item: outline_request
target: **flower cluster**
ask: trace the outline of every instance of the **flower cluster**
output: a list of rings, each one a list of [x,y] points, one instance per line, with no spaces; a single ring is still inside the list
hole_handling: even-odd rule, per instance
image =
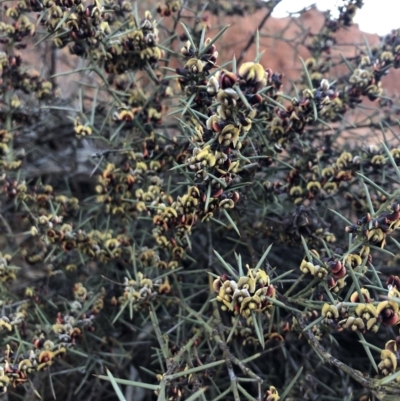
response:
[[[165,113],[166,107],[164,103],[165,99],[173,95],[172,90],[167,80],[163,80],[158,88],[157,92],[153,93],[151,97],[147,96],[140,86],[129,82],[128,77],[123,75],[121,75],[116,77],[110,76],[109,82],[115,86],[116,90],[127,91],[129,97],[127,100],[127,104],[123,105],[113,113],[113,119],[117,122],[124,122],[126,127],[134,125],[133,120],[143,125],[145,131],[152,134],[151,125],[160,125],[162,122],[162,118]]]
[[[179,76],[178,80],[181,87],[185,92],[186,95],[193,96],[193,100],[199,109],[204,111],[206,107],[212,105],[212,95],[215,95],[215,91],[210,90],[207,83],[207,77],[209,76],[211,69],[215,68],[218,56],[218,52],[215,45],[211,43],[211,38],[207,38],[204,44],[203,52],[198,49],[193,47],[192,43],[188,40],[182,48],[181,53],[185,58],[187,60],[183,68],[176,68],[176,72]]]
[[[9,385],[16,387],[29,381],[29,377],[32,373],[44,370],[52,364],[56,359],[64,356],[66,352],[65,348],[61,346],[56,346],[49,340],[44,341],[41,349],[33,349],[26,355],[18,355],[17,350],[13,350],[9,347],[3,362],[0,362],[1,367],[0,370],[0,391],[6,392]]]
[[[358,9],[362,7],[363,3],[362,0],[347,0],[344,5],[339,7],[339,17],[336,19],[331,18],[330,12],[326,15],[325,22],[322,29],[316,34],[310,34],[311,39],[307,46],[311,53],[316,56],[325,53],[329,54],[336,42],[335,37],[335,33],[342,27],[348,27],[352,25],[354,17]]]
[[[387,282],[396,284],[388,284],[389,291],[388,292],[387,300],[377,302],[372,299],[369,292],[366,288],[361,288],[360,292],[356,291],[350,297],[350,304],[348,305],[344,302],[339,302],[335,304],[325,303],[322,308],[321,314],[324,323],[339,330],[348,329],[355,331],[359,331],[363,333],[369,331],[374,333],[378,331],[381,324],[385,326],[395,326],[398,322],[400,317],[399,306],[394,299],[400,296],[397,286],[400,282],[398,276],[391,276]]]
[[[165,0],[164,4],[159,4],[158,3],[157,12],[161,14],[161,16],[166,17],[170,16],[173,13],[178,12],[181,10],[182,6],[182,0]]]
[[[124,309],[129,303],[135,311],[148,307],[149,303],[153,301],[159,294],[169,294],[171,287],[167,276],[163,281],[159,280],[152,280],[144,276],[140,271],[136,280],[125,277],[125,280],[123,284],[124,288],[124,293],[118,298],[118,302]],[[114,298],[110,302],[115,303]]]
[[[374,218],[368,213],[362,218],[357,221],[357,223],[346,227],[346,232],[355,234],[365,242],[365,245],[370,245],[379,246],[380,248],[384,248],[386,244],[386,237],[395,231],[400,225],[400,205],[395,202],[388,207],[387,210],[382,210],[380,214]]]
[[[28,381],[33,373],[48,369],[56,360],[65,356],[68,349],[75,346],[77,341],[80,339],[84,330],[94,331],[93,311],[82,315],[81,312],[82,306],[79,301],[74,301],[69,306],[69,313],[66,314],[58,313],[54,323],[51,327],[49,332],[42,329],[37,330],[37,334],[33,338],[32,344],[27,352],[21,353],[12,340],[8,345],[6,351],[0,360],[0,390],[5,392],[10,385],[14,387],[22,385]],[[0,323],[0,327],[5,337],[16,329],[20,336],[25,336],[28,329],[27,320],[32,306],[31,301],[27,301],[16,308],[15,312],[11,313],[7,316],[2,316]],[[3,304],[3,307],[10,308],[11,306]],[[94,303],[99,307],[99,302]]]
[[[25,35],[33,35],[35,31],[35,25],[29,22],[24,13],[29,12],[32,7],[34,11],[40,11],[44,14],[40,22],[54,38],[54,43],[59,49],[68,45],[71,53],[84,58],[89,58],[99,63],[104,63],[105,71],[111,74],[120,74],[130,69],[141,69],[149,65],[154,67],[163,56],[163,51],[157,46],[158,38],[158,33],[155,21],[153,21],[150,13],[146,12],[145,16],[140,22],[132,18],[119,35],[112,36],[114,29],[120,29],[120,25],[131,10],[131,5],[125,1],[120,2],[109,0],[103,5],[96,0],[91,4],[86,6],[79,0],[56,1],[50,0],[42,3],[21,1],[17,6],[7,9],[7,15],[17,21],[12,25],[3,24],[2,30],[6,32],[11,39],[16,38],[19,42]]]
[[[10,263],[13,257],[9,254],[4,254],[0,252],[0,282],[3,283],[9,283],[15,280],[16,276],[16,274],[19,268],[18,267],[11,264]]]
[[[269,135],[269,140],[276,145],[278,151],[282,148],[286,147],[289,141],[292,141],[296,134],[301,134],[304,130],[307,124],[312,123],[315,119],[317,113],[323,113],[324,108],[337,98],[339,94],[336,90],[331,88],[329,82],[324,78],[317,89],[311,89],[307,88],[303,90],[301,98],[292,98],[290,104],[286,108],[275,107],[275,114],[268,127]]]
[[[248,272],[246,276],[242,276],[235,279],[231,279],[225,275],[218,277],[213,283],[213,289],[218,294],[216,299],[222,304],[221,308],[232,312],[236,315],[241,315],[246,318],[251,317],[253,312],[263,313],[268,315],[273,306],[269,299],[275,297],[275,288],[270,282],[269,277],[265,271],[261,269],[252,269],[247,265]]]
[[[140,212],[146,209],[143,200],[143,194],[148,195],[144,198],[154,201],[161,191],[160,186],[161,181],[157,176],[153,177],[148,191],[144,192],[143,188],[132,195],[132,186],[136,183],[142,184],[145,176],[150,172],[146,163],[143,160],[143,156],[139,154],[130,154],[123,170],[119,169],[112,163],[108,163],[102,174],[98,176],[98,185],[96,186],[97,198],[97,202],[103,204],[106,213],[114,214],[132,214],[133,216],[136,211]],[[137,202],[131,202],[133,195],[136,195]]]
[[[259,0],[248,0],[243,2],[236,0],[211,0],[207,5],[207,11],[209,11],[217,16],[222,14],[229,16],[237,15],[242,17],[246,15],[251,15],[257,12],[270,5],[266,2]]]
[[[42,78],[37,70],[33,69],[28,69],[23,65],[21,55],[17,54],[10,54],[5,51],[0,51],[0,94],[8,93],[6,101],[2,101],[0,112],[1,121],[5,121],[5,116],[11,113],[15,119],[22,121],[26,119],[25,113],[21,111],[23,105],[18,95],[18,91],[28,94],[35,93],[38,100],[51,99],[54,95],[52,83]]]

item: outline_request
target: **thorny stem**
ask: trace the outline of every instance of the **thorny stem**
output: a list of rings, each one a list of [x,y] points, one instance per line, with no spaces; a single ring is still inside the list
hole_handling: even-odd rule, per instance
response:
[[[257,400],[260,401],[262,397],[261,386],[264,380],[261,378],[244,365],[244,363],[234,356],[231,352],[225,340],[224,335],[221,324],[221,318],[218,307],[214,302],[213,304],[214,313],[215,319],[215,323],[214,338],[218,344],[221,350],[224,354],[226,359],[226,363],[230,379],[231,379],[232,390],[236,400],[236,392],[238,391],[238,387],[237,378],[234,372],[233,368],[233,364],[237,365],[242,371],[246,375],[250,377],[257,382],[258,386],[258,395]]]
[[[160,330],[156,316],[155,310],[153,304],[150,304],[150,312],[149,310],[150,317],[152,321],[154,330],[165,360],[168,361],[169,352],[168,351],[168,346]]]
[[[246,375],[252,378],[258,385],[258,395],[257,400],[261,401],[262,397],[262,391],[261,386],[263,382],[262,378],[255,374],[252,370],[245,366],[245,364],[232,354],[225,340],[219,311],[217,305],[213,302],[214,316],[209,321],[205,322],[199,314],[179,299],[177,299],[181,306],[192,315],[195,315],[198,322],[202,324],[204,329],[212,336],[225,356],[225,360],[230,379],[231,379],[231,386],[235,401],[240,399],[237,384],[237,378],[234,372],[233,365],[237,365],[242,371]]]
[[[301,313],[297,313],[296,316],[301,331],[315,352],[326,362],[336,367],[351,377],[359,383],[365,388],[373,392],[376,397],[381,400],[385,400],[385,395],[395,395],[400,396],[400,387],[397,385],[384,385],[384,386],[377,384],[377,380],[364,376],[361,372],[350,367],[334,357],[322,346],[316,338],[311,329],[304,330],[307,324],[304,317]]]

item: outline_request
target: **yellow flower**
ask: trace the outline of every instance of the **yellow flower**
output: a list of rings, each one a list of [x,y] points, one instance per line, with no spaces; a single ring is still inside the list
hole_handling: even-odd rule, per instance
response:
[[[75,264],[69,264],[65,267],[66,271],[71,272],[76,271],[77,269],[77,265]]]
[[[229,125],[225,126],[221,132],[218,137],[218,142],[223,146],[229,146],[231,143],[235,149],[239,139],[239,132],[240,134],[239,128],[236,127],[232,124],[227,124]]]
[[[256,281],[253,277],[249,277],[243,276],[241,277],[240,277],[237,283],[237,287],[240,289],[245,289],[249,291],[250,293],[254,293],[256,286]]]
[[[326,302],[323,306],[321,313],[322,316],[328,319],[338,319],[339,315],[339,312],[336,306],[335,305],[331,305],[327,303]]]
[[[397,359],[395,353],[389,350],[386,349],[381,351],[381,361],[378,365],[378,367],[382,372],[384,375],[388,375],[396,371],[397,365]]]
[[[315,267],[311,262],[307,262],[304,258],[300,266],[300,269],[303,274],[307,274],[309,273],[313,275],[315,274]]]
[[[8,319],[4,317],[0,319],[0,330],[4,328],[8,330],[8,331],[12,331],[12,327],[10,323],[8,323],[10,322],[5,320],[5,319],[9,320]]]
[[[171,286],[167,277],[164,282],[159,286],[158,291],[161,294],[168,294],[171,290]]]
[[[263,87],[266,84],[268,76],[262,65],[258,63],[250,62],[246,62],[241,65],[238,71],[238,75],[242,78],[246,80],[247,82],[256,84],[259,83],[263,83]]]
[[[278,392],[274,386],[270,386],[268,391],[267,392],[267,396],[266,401],[279,401],[280,399]]]
[[[248,317],[250,316],[252,311],[256,311],[259,307],[261,303],[261,300],[259,296],[255,295],[251,297],[245,298],[241,304],[240,308],[240,312],[244,317]]]

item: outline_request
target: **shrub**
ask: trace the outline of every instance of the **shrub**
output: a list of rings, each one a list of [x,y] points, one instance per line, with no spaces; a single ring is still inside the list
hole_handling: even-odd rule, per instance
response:
[[[6,7],[0,25],[2,49],[0,55],[1,77],[0,139],[1,163],[1,252],[0,256],[1,330],[0,388],[13,400],[34,398],[136,400],[349,400],[400,399],[399,336],[400,279],[396,269],[399,244],[394,235],[400,224],[400,145],[398,141],[398,99],[384,94],[385,75],[400,66],[400,29],[381,39],[380,46],[354,44],[357,54],[353,58],[340,54],[336,33],[350,26],[362,0],[346,0],[336,19],[327,13],[321,30],[310,33],[300,26],[301,33],[293,42],[294,47],[306,46],[310,57],[301,60],[297,78],[289,87],[280,71],[273,71],[263,60],[262,43],[271,13],[278,1],[195,1],[167,0],[144,11],[127,1],[21,0]],[[243,15],[266,13],[236,59],[222,59],[219,51],[232,28],[211,25],[217,16],[227,22],[232,15]],[[45,45],[48,77],[25,63],[38,58],[28,50]],[[245,59],[250,47],[256,46],[255,60]],[[78,86],[65,98],[60,87]],[[278,41],[288,41],[284,30],[276,35]],[[57,71],[57,58],[65,60],[62,71]]]

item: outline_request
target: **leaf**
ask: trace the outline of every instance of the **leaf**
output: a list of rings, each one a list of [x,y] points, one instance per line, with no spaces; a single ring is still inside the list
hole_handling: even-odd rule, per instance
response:
[[[333,209],[327,209],[332,212],[340,218],[349,225],[352,225],[352,223],[347,219],[339,213]]]
[[[215,398],[209,401],[216,401],[225,400],[227,395],[231,392],[231,388],[229,385],[228,387],[225,391],[220,394]]]
[[[259,57],[260,49],[260,39],[259,30],[257,27],[255,40],[256,48],[256,55],[257,59]]]
[[[317,121],[329,128],[331,130],[333,130],[333,127],[328,123],[322,119],[318,117],[317,119],[316,117],[316,121]]]
[[[312,256],[309,250],[306,242],[303,236],[301,236],[301,241],[303,246],[309,262],[313,261],[312,260]]]
[[[125,379],[114,378],[114,381],[119,384],[136,387],[140,387],[141,388],[150,390],[155,391],[160,389],[160,386],[151,384],[134,381],[129,380]],[[111,381],[110,377],[109,376],[99,375],[94,375],[97,377],[102,380]]]
[[[199,51],[201,52],[202,49],[204,45],[205,37],[206,28],[204,26],[201,33],[201,35],[199,45]]]
[[[294,272],[297,269],[294,269],[287,271],[280,275],[275,277],[269,281],[271,282],[269,283],[273,284],[275,282],[279,282],[279,280],[280,280]]]
[[[364,175],[358,172],[356,174],[375,189],[379,192],[383,194],[386,198],[390,198],[391,196],[389,193],[384,190],[378,185],[373,181]]]
[[[176,169],[181,169],[190,165],[191,164],[193,163],[187,163],[185,164],[177,164],[173,167],[169,169],[169,171],[178,170]]]
[[[55,78],[57,77],[69,75],[73,74],[87,71],[91,71],[92,69],[88,67],[89,68],[83,68],[67,71],[58,73],[51,76],[51,78]],[[56,106],[52,106],[53,109]]]
[[[269,246],[263,254],[262,256],[255,267],[255,271],[256,271],[261,268],[262,265],[264,261],[269,253],[271,249],[273,244],[270,244]]]
[[[382,146],[384,149],[393,167],[398,178],[399,180],[400,178],[400,172],[399,168],[396,163],[390,151],[384,142],[381,142]]]
[[[339,53],[342,59],[350,71],[351,72],[353,73],[354,69],[352,65],[349,62],[345,56],[341,53]]]
[[[165,395],[166,384],[165,380],[162,380],[158,396],[157,401],[166,401],[166,393]]]
[[[181,22],[181,24],[185,32],[187,37],[191,44],[191,47],[194,49],[196,49],[196,47],[191,34],[190,33],[188,29],[185,25],[185,24]],[[199,57],[200,59],[200,56]]]
[[[222,257],[215,249],[214,252],[220,262],[230,274],[231,275],[236,279],[240,278],[239,277],[237,273],[233,269]]]
[[[319,317],[306,326],[304,327],[303,331],[306,331],[310,329],[324,320],[326,318],[323,316],[321,316]]]
[[[205,204],[204,209],[205,213],[206,212],[208,208],[211,196],[211,183],[209,183],[207,188]]]
[[[399,377],[400,377],[400,370],[396,372],[383,378],[383,379],[377,381],[377,384],[382,385],[387,384],[395,380]],[[396,399],[398,400],[399,398],[397,397]]]
[[[189,375],[193,373],[201,372],[214,367],[221,365],[225,363],[225,360],[219,360],[221,361],[210,362],[212,363],[205,364],[192,368],[181,371],[170,375],[166,376],[165,377],[166,380],[171,381],[183,376]]]
[[[124,311],[130,301],[128,301],[124,303],[120,308],[120,309],[114,318],[112,322],[112,325],[114,325],[114,324],[119,318]]]
[[[236,231],[240,238],[241,236],[239,230],[235,223],[229,214],[226,209],[222,209],[222,210],[229,222],[232,226],[235,231]]]
[[[379,373],[378,368],[374,359],[371,352],[370,347],[367,346],[368,343],[366,342],[364,337],[362,333],[358,331],[357,332],[357,333],[361,341],[360,341],[363,346],[372,365],[377,373]]]
[[[226,343],[229,343],[231,339],[234,334],[238,324],[240,320],[240,316],[238,316],[234,319],[234,323],[232,327],[226,340]]]
[[[307,84],[310,90],[314,89],[313,88],[313,86],[311,78],[307,68],[304,61],[301,57],[299,57],[302,64],[306,79],[307,83]]]
[[[215,180],[224,188],[226,188],[227,184],[226,182],[219,178],[209,172],[208,171],[208,175]]]
[[[283,400],[284,400],[286,396],[287,396],[294,385],[298,379],[302,372],[304,367],[302,366],[296,374],[289,384],[290,385],[285,386],[285,391],[280,395],[280,399]]]
[[[368,205],[371,216],[375,216],[375,212],[372,203],[369,191],[365,183],[366,182],[362,182],[363,188],[364,186],[365,193],[367,200]]]
[[[252,313],[252,320],[258,340],[263,349],[265,348],[265,340],[263,332],[263,325],[261,319],[261,315],[260,313],[256,314],[253,310]]]
[[[189,397],[184,400],[187,401],[197,401],[198,397],[204,393],[207,389],[209,387],[204,387],[199,389]]]
[[[239,86],[236,86],[235,89],[240,98],[245,106],[251,111],[253,110],[252,106],[250,104],[244,94],[241,90]]]
[[[235,251],[235,256],[238,266],[239,274],[241,277],[245,275],[243,270],[242,259],[240,254],[237,254]]]
[[[116,381],[111,372],[106,368],[107,375],[109,378],[115,392],[119,400],[120,401],[126,401],[126,399],[123,394]]]
[[[232,65],[232,71],[235,75],[237,72],[237,65],[236,58],[237,57],[233,56]]]
[[[32,389],[32,390],[37,397],[41,400],[43,399],[42,397],[35,387],[32,381],[30,380],[32,379],[29,379],[29,383]]]
[[[223,34],[230,26],[231,25],[226,25],[228,26],[223,27],[216,35],[199,53],[199,58],[207,52],[211,47]]]
[[[374,345],[369,343],[364,340],[360,340],[359,342],[364,345],[371,349],[372,349],[377,352],[381,353],[382,350],[378,347],[374,346]]]
[[[302,313],[299,310],[287,305],[286,305],[282,302],[274,298],[268,297],[266,297],[264,298],[273,304],[279,307],[281,307],[285,309],[290,310],[298,314],[298,313]]]

